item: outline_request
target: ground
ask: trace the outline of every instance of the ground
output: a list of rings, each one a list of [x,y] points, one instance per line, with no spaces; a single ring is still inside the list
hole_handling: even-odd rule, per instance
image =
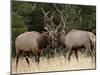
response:
[[[16,71],[16,61],[15,63],[16,59],[15,61],[16,58],[12,58],[12,74],[19,73],[28,73],[41,72],[45,72],[56,71],[60,71],[67,70],[65,71],[70,70],[75,70],[90,69],[95,69],[96,67],[95,58],[95,56],[93,61],[92,62],[91,57],[88,57],[84,55],[80,54],[79,57],[79,61],[77,61],[74,55],[72,55],[70,63],[67,58],[66,56],[66,58],[62,55],[58,56],[56,55],[55,57],[48,59],[44,57],[41,57],[40,59],[40,63],[39,64],[35,63],[36,62],[32,59],[30,59],[30,66],[28,65],[24,59],[19,59],[18,67]]]

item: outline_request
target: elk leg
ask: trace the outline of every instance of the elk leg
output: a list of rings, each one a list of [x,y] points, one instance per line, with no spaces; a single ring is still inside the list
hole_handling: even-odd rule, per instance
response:
[[[25,58],[27,63],[29,64],[27,65],[30,65],[28,57],[26,56]]]
[[[18,53],[16,60],[16,68],[17,68],[19,57],[20,55]]]
[[[35,62],[37,62],[37,58],[35,53]]]
[[[40,61],[40,52],[36,53],[38,54],[37,61],[38,65]]]
[[[68,55],[68,59],[70,62],[70,58],[72,54],[72,50],[71,49]]]
[[[86,45],[87,53],[89,52],[89,53],[91,57],[93,63],[93,52],[90,44],[89,47]]]
[[[75,55],[78,62],[78,53],[77,49],[75,50],[73,51],[75,51]]]
[[[92,61],[93,63],[93,54],[91,50],[90,49],[90,53]]]
[[[93,52],[91,47],[86,49],[88,50],[88,51],[91,57],[91,58],[93,62]]]
[[[35,56],[35,61],[37,64],[38,60],[37,62],[37,57],[38,55],[36,51]]]
[[[33,56],[33,52],[31,50],[29,53],[29,57],[32,58]]]

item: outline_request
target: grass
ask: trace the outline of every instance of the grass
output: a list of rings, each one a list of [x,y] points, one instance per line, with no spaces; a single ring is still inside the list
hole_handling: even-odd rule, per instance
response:
[[[95,69],[96,65],[95,67],[96,62],[95,64],[95,58],[92,62],[91,57],[87,57],[86,55],[79,54],[79,61],[77,61],[74,55],[72,55],[70,63],[67,58],[68,57],[64,57],[63,55],[58,56],[56,55],[55,57],[47,59],[48,58],[42,57],[40,59],[40,63],[39,64],[35,63],[35,61],[31,59],[30,60],[30,66],[28,65],[24,59],[20,58],[19,61],[17,71],[16,70],[16,66],[15,68],[16,64],[15,62],[16,60],[15,59],[17,58],[12,58],[12,74],[19,73],[28,73],[41,72],[56,71],[69,70],[73,70],[88,69]]]

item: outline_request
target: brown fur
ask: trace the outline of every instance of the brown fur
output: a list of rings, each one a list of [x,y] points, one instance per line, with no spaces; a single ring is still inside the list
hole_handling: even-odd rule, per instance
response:
[[[30,32],[26,32],[22,34],[21,34],[17,37],[15,42],[16,50],[16,57],[17,55],[16,64],[16,68],[18,63],[19,57],[21,55],[25,57],[28,64],[29,64],[29,61],[28,57],[33,56],[31,55],[35,54],[35,59],[37,63],[39,63],[39,59],[41,54],[44,48],[45,49],[49,43],[48,39],[48,35],[45,33],[42,34],[38,32],[34,31]]]
[[[57,36],[58,38],[58,46],[66,48],[64,47],[66,47],[64,42],[65,40],[65,33],[63,32],[59,32]]]
[[[91,40],[87,32],[88,31],[76,30],[72,30],[66,34],[62,32],[60,32],[58,37],[61,44],[61,45],[65,45],[67,49],[68,47],[69,49],[68,59],[70,60],[70,55],[71,57],[73,50],[75,53],[75,55],[78,61],[78,55],[77,51],[79,51],[76,49],[80,48],[84,48],[90,52],[90,53],[92,57],[91,46]]]

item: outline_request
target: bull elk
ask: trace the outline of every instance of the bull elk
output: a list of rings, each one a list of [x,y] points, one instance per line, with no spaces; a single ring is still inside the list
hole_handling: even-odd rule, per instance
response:
[[[65,34],[64,32],[60,32],[58,35],[58,39],[59,39],[61,45],[67,47],[65,48],[69,48],[68,59],[69,61],[71,56],[72,54],[74,50],[77,61],[78,59],[78,49],[81,48],[85,48],[86,51],[89,52],[93,60],[93,53],[91,47],[91,39],[89,35],[89,32],[80,30],[73,30],[69,31],[69,32]]]
[[[44,33],[41,34],[41,33],[34,31],[30,31],[32,32],[26,32],[22,34],[21,34],[17,37],[15,42],[16,50],[16,57],[17,55],[16,64],[16,68],[18,64],[19,57],[21,54],[24,58],[25,57],[26,60],[28,64],[30,64],[29,61],[28,57],[29,57],[34,54],[35,54],[35,60],[38,64],[40,60],[39,59],[41,54],[44,48],[45,49],[49,44],[49,38],[48,34]]]

